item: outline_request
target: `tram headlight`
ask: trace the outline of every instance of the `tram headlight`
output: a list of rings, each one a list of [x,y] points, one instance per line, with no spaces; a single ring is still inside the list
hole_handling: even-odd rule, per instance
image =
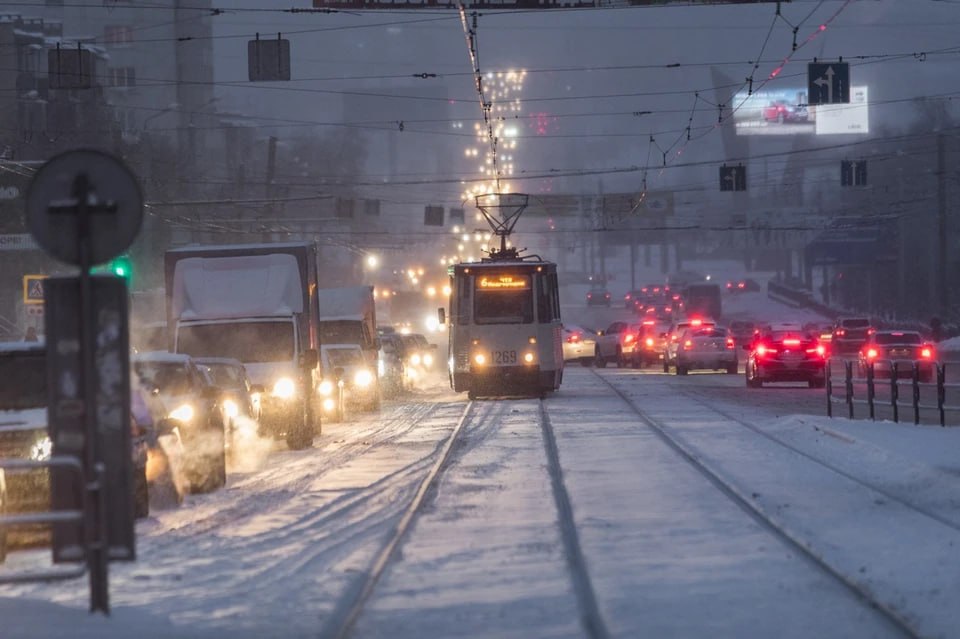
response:
[[[328,397],[323,400],[322,404],[324,412],[330,413],[334,412],[336,408],[336,403],[334,399]]]
[[[523,356],[524,362],[527,364],[531,364],[535,361],[535,357],[534,353],[530,352],[526,352]]]
[[[482,353],[476,353],[473,358],[475,363],[480,366],[486,365],[486,356]]]

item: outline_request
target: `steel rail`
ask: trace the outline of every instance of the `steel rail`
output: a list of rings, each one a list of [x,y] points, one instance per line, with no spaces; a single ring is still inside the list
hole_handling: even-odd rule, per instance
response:
[[[631,409],[649,430],[753,520],[812,564],[830,576],[864,604],[874,610],[898,631],[911,638],[918,638],[922,635],[909,620],[892,606],[879,601],[870,590],[828,563],[813,547],[810,543],[775,521],[733,484],[725,479],[705,462],[698,452],[670,433],[668,428],[636,406],[633,400],[598,372],[591,371],[606,385]]]

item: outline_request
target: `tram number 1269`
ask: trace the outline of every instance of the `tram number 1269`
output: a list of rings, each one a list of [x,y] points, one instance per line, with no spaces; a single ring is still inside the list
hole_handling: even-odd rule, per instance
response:
[[[498,365],[517,364],[517,352],[514,350],[508,350],[506,351],[492,351],[492,357],[493,363]]]

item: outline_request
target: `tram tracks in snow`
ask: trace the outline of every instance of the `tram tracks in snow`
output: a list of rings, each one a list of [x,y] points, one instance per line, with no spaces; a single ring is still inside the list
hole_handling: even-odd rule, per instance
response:
[[[378,584],[424,506],[427,497],[444,471],[452,461],[452,454],[463,432],[486,415],[478,406],[494,407],[496,403],[471,400],[467,405],[445,444],[389,537],[376,555],[362,582],[349,591],[320,634],[325,637],[344,639],[353,635],[356,625]],[[592,639],[607,639],[609,634],[598,606],[595,593],[580,544],[570,498],[565,486],[555,434],[543,399],[538,399],[535,416],[541,432],[563,551],[578,607],[578,620],[585,637]]]
[[[643,425],[729,500],[763,528],[809,563],[827,575],[869,608],[873,610],[891,626],[907,637],[920,637],[924,635],[907,616],[880,598],[872,589],[830,563],[813,545],[810,540],[787,528],[785,524],[770,515],[737,485],[726,478],[695,448],[674,433],[671,428],[639,407],[633,399],[619,388],[605,376],[591,369],[593,373],[625,403]],[[713,407],[701,402],[703,406],[736,423],[762,435],[768,436],[755,427],[734,418]],[[770,440],[803,455],[812,461],[823,464],[819,461],[780,441],[776,437]],[[923,515],[930,515],[907,504],[903,505]],[[954,525],[936,518],[937,522],[954,528]],[[847,479],[856,479],[843,472]],[[832,470],[843,473],[826,465]],[[862,485],[873,488],[858,481]]]

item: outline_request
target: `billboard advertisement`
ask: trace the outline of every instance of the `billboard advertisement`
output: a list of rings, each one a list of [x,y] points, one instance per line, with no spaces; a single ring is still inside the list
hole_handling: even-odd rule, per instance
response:
[[[808,106],[807,89],[798,87],[792,88],[761,90],[749,95],[745,92],[738,93],[732,103],[739,106],[733,116],[737,135],[814,135],[869,134],[868,91],[867,86],[855,86],[851,88],[850,104]]]

